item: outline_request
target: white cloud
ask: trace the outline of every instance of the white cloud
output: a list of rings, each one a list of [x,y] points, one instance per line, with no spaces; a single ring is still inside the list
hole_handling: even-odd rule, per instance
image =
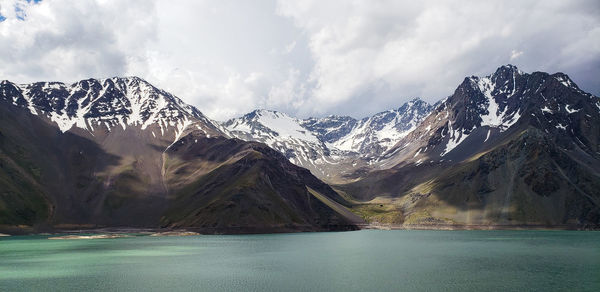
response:
[[[330,114],[347,114],[359,117],[399,105],[415,95],[433,102],[452,93],[465,76],[487,74],[500,65],[512,62],[525,71],[562,71],[570,74],[581,87],[596,94],[600,91],[600,13],[598,1],[520,1],[486,2],[423,1],[413,2],[387,1],[261,1],[257,2],[201,1],[173,3],[167,0],[123,1],[110,0],[46,1],[34,5],[23,0],[0,0],[0,15],[6,18],[0,25],[0,78],[21,82],[45,80],[73,81],[86,78],[125,75],[137,75],[181,97],[213,118],[224,119],[259,108],[271,108],[302,116]],[[17,17],[18,6],[23,19]]]
[[[324,1],[281,1],[277,12],[294,19],[296,25],[308,33],[311,52],[316,64],[310,76],[317,84],[310,95],[311,99],[304,105],[312,107],[313,112],[343,111],[361,115],[381,107],[398,105],[409,97],[418,96],[433,101],[450,94],[465,76],[473,74],[488,74],[500,65],[513,62],[526,71],[542,70],[567,72],[585,83],[588,73],[580,74],[592,67],[600,74],[600,51],[598,47],[600,40],[594,32],[600,27],[599,4],[593,1],[567,2],[561,1],[506,1],[500,2],[478,1],[416,1],[411,3],[395,1],[360,1],[346,2]],[[599,81],[581,85],[597,92],[600,86]],[[526,56],[523,51],[533,52]]]
[[[40,80],[57,80],[73,81],[94,76],[109,76],[120,75],[126,72],[129,60],[135,60],[144,57],[146,44],[154,38],[155,26],[149,17],[153,11],[153,5],[144,1],[130,1],[128,6],[120,7],[111,3],[103,3],[91,1],[43,1],[38,4],[29,4],[25,1],[0,1],[2,14],[6,13],[6,20],[0,23],[0,77],[25,82]],[[23,20],[19,19],[11,7],[19,6],[25,16]],[[141,51],[134,50],[141,46]]]
[[[285,54],[289,54],[295,47],[296,45],[296,41],[294,41],[289,44],[285,46],[284,52]]]
[[[510,59],[512,61],[518,58],[522,55],[523,55],[523,51],[512,50],[511,52]]]

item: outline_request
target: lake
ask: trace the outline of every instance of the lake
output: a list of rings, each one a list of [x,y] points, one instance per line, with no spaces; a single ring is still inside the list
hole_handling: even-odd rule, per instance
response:
[[[500,291],[520,290],[529,291],[600,291],[600,232],[572,231],[471,231],[364,230],[352,232],[311,233],[253,235],[209,235],[181,237],[160,237],[138,236],[126,238],[79,240],[48,240],[46,236],[17,236],[0,238],[0,291],[124,290],[129,291],[324,291],[445,291],[450,290],[473,291],[493,290]]]

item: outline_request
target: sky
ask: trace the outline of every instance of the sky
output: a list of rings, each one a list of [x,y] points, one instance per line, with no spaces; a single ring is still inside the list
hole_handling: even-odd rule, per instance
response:
[[[432,103],[452,94],[466,76],[486,76],[503,64],[513,64],[523,71],[565,72],[585,91],[600,96],[600,0],[579,1],[529,0],[509,1],[338,1],[318,0],[288,1],[264,0],[251,1],[97,0],[46,0],[40,1],[0,0],[0,79],[21,83],[40,81],[59,81],[70,83],[83,79],[119,76],[138,76],[192,104],[212,119],[223,120],[244,114],[258,108],[278,110],[301,118],[334,114],[360,118],[397,107],[416,96]]]

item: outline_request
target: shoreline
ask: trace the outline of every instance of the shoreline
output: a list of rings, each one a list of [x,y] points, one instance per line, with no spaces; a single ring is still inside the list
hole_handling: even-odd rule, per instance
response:
[[[426,230],[449,231],[484,230],[502,230],[525,231],[531,230],[564,231],[600,231],[600,227],[594,226],[560,225],[460,225],[456,224],[450,225],[417,225],[385,224],[371,223],[369,224],[359,224],[350,228],[352,226],[336,226],[330,229],[302,228],[303,227],[295,228],[286,227],[280,228],[250,228],[246,227],[230,228],[156,228],[134,227],[105,227],[77,226],[81,228],[45,228],[42,230],[36,230],[33,228],[13,228],[0,231],[0,237],[8,237],[18,235],[47,235],[82,236],[80,237],[103,234],[107,235],[126,234],[138,234],[158,237],[163,236],[208,235],[229,235],[295,233],[314,232],[334,232],[368,230]]]
[[[423,225],[414,224],[409,225],[399,224],[384,224],[372,223],[361,227],[361,229],[393,230],[435,230],[444,231],[479,230],[512,230],[516,231],[521,230],[548,230],[583,231],[600,231],[600,226],[590,226],[568,225],[541,225],[543,224],[536,225],[532,224],[528,225],[527,224],[513,225],[489,225],[477,224],[463,225],[459,224]]]

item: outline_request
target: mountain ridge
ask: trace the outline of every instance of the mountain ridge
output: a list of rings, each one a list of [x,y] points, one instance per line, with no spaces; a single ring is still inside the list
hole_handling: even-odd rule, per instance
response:
[[[49,231],[66,228],[115,227],[158,228],[188,228],[207,233],[237,233],[348,230],[357,229],[356,225],[308,190],[316,190],[325,198],[343,203],[343,199],[328,186],[308,172],[294,166],[277,152],[267,149],[262,145],[231,138],[201,112],[170,94],[135,78],[123,79],[85,80],[69,85],[54,83],[37,83],[21,86],[4,80],[0,86],[0,229],[15,232]],[[272,182],[278,176],[283,183]]]
[[[359,171],[347,178],[355,180],[335,186],[363,202],[362,208],[369,210],[378,209],[370,202],[383,201],[386,208],[391,209],[384,218],[400,225],[497,225],[510,226],[527,225],[550,226],[565,225],[594,227],[599,225],[600,154],[598,150],[600,143],[600,103],[599,98],[582,91],[563,73],[550,74],[542,72],[525,73],[508,64],[487,77],[466,77],[452,95],[444,100],[418,127],[384,154],[381,167],[367,172]]]
[[[166,132],[171,131],[170,135],[175,136],[188,126],[192,119],[202,123],[199,127],[211,134],[222,134],[216,123],[208,119],[196,108],[186,104],[174,95],[155,87],[143,79],[135,77],[117,77],[101,79],[86,79],[70,84],[58,82],[39,82],[27,84],[16,84],[6,80],[0,81],[0,88],[6,96],[12,95],[12,101],[14,105],[25,106],[35,115],[41,114],[56,124],[63,133],[74,127],[85,130],[92,134],[96,129],[101,128],[107,132],[118,127],[124,130],[129,126],[136,126],[144,130],[151,125],[157,125],[160,132],[152,130],[154,137],[158,134],[164,136]]]
[[[264,110],[255,110],[239,118],[233,118],[223,123],[223,127],[227,129],[231,135],[241,139],[255,141],[264,143],[286,155],[291,162],[309,169],[319,177],[326,180],[332,180],[331,174],[343,169],[372,164],[384,152],[393,145],[394,141],[410,133],[426,116],[433,107],[416,97],[396,109],[385,111],[359,120],[348,116],[337,116],[333,115],[322,118],[315,118],[299,119],[277,111]]]
[[[48,82],[19,85],[6,81],[0,82],[0,102],[4,113],[0,122],[0,183],[13,201],[0,200],[0,221],[45,224],[113,224],[145,225],[179,228],[192,227],[217,232],[225,230],[255,231],[353,229],[356,223],[337,211],[349,208],[368,222],[404,226],[560,226],[591,227],[600,225],[600,98],[581,90],[565,73],[526,73],[511,65],[504,65],[485,77],[465,77],[452,95],[432,105],[416,98],[397,108],[358,120],[347,116],[299,119],[278,111],[258,110],[222,123],[211,120],[194,107],[136,77],[81,80],[70,85]]]

